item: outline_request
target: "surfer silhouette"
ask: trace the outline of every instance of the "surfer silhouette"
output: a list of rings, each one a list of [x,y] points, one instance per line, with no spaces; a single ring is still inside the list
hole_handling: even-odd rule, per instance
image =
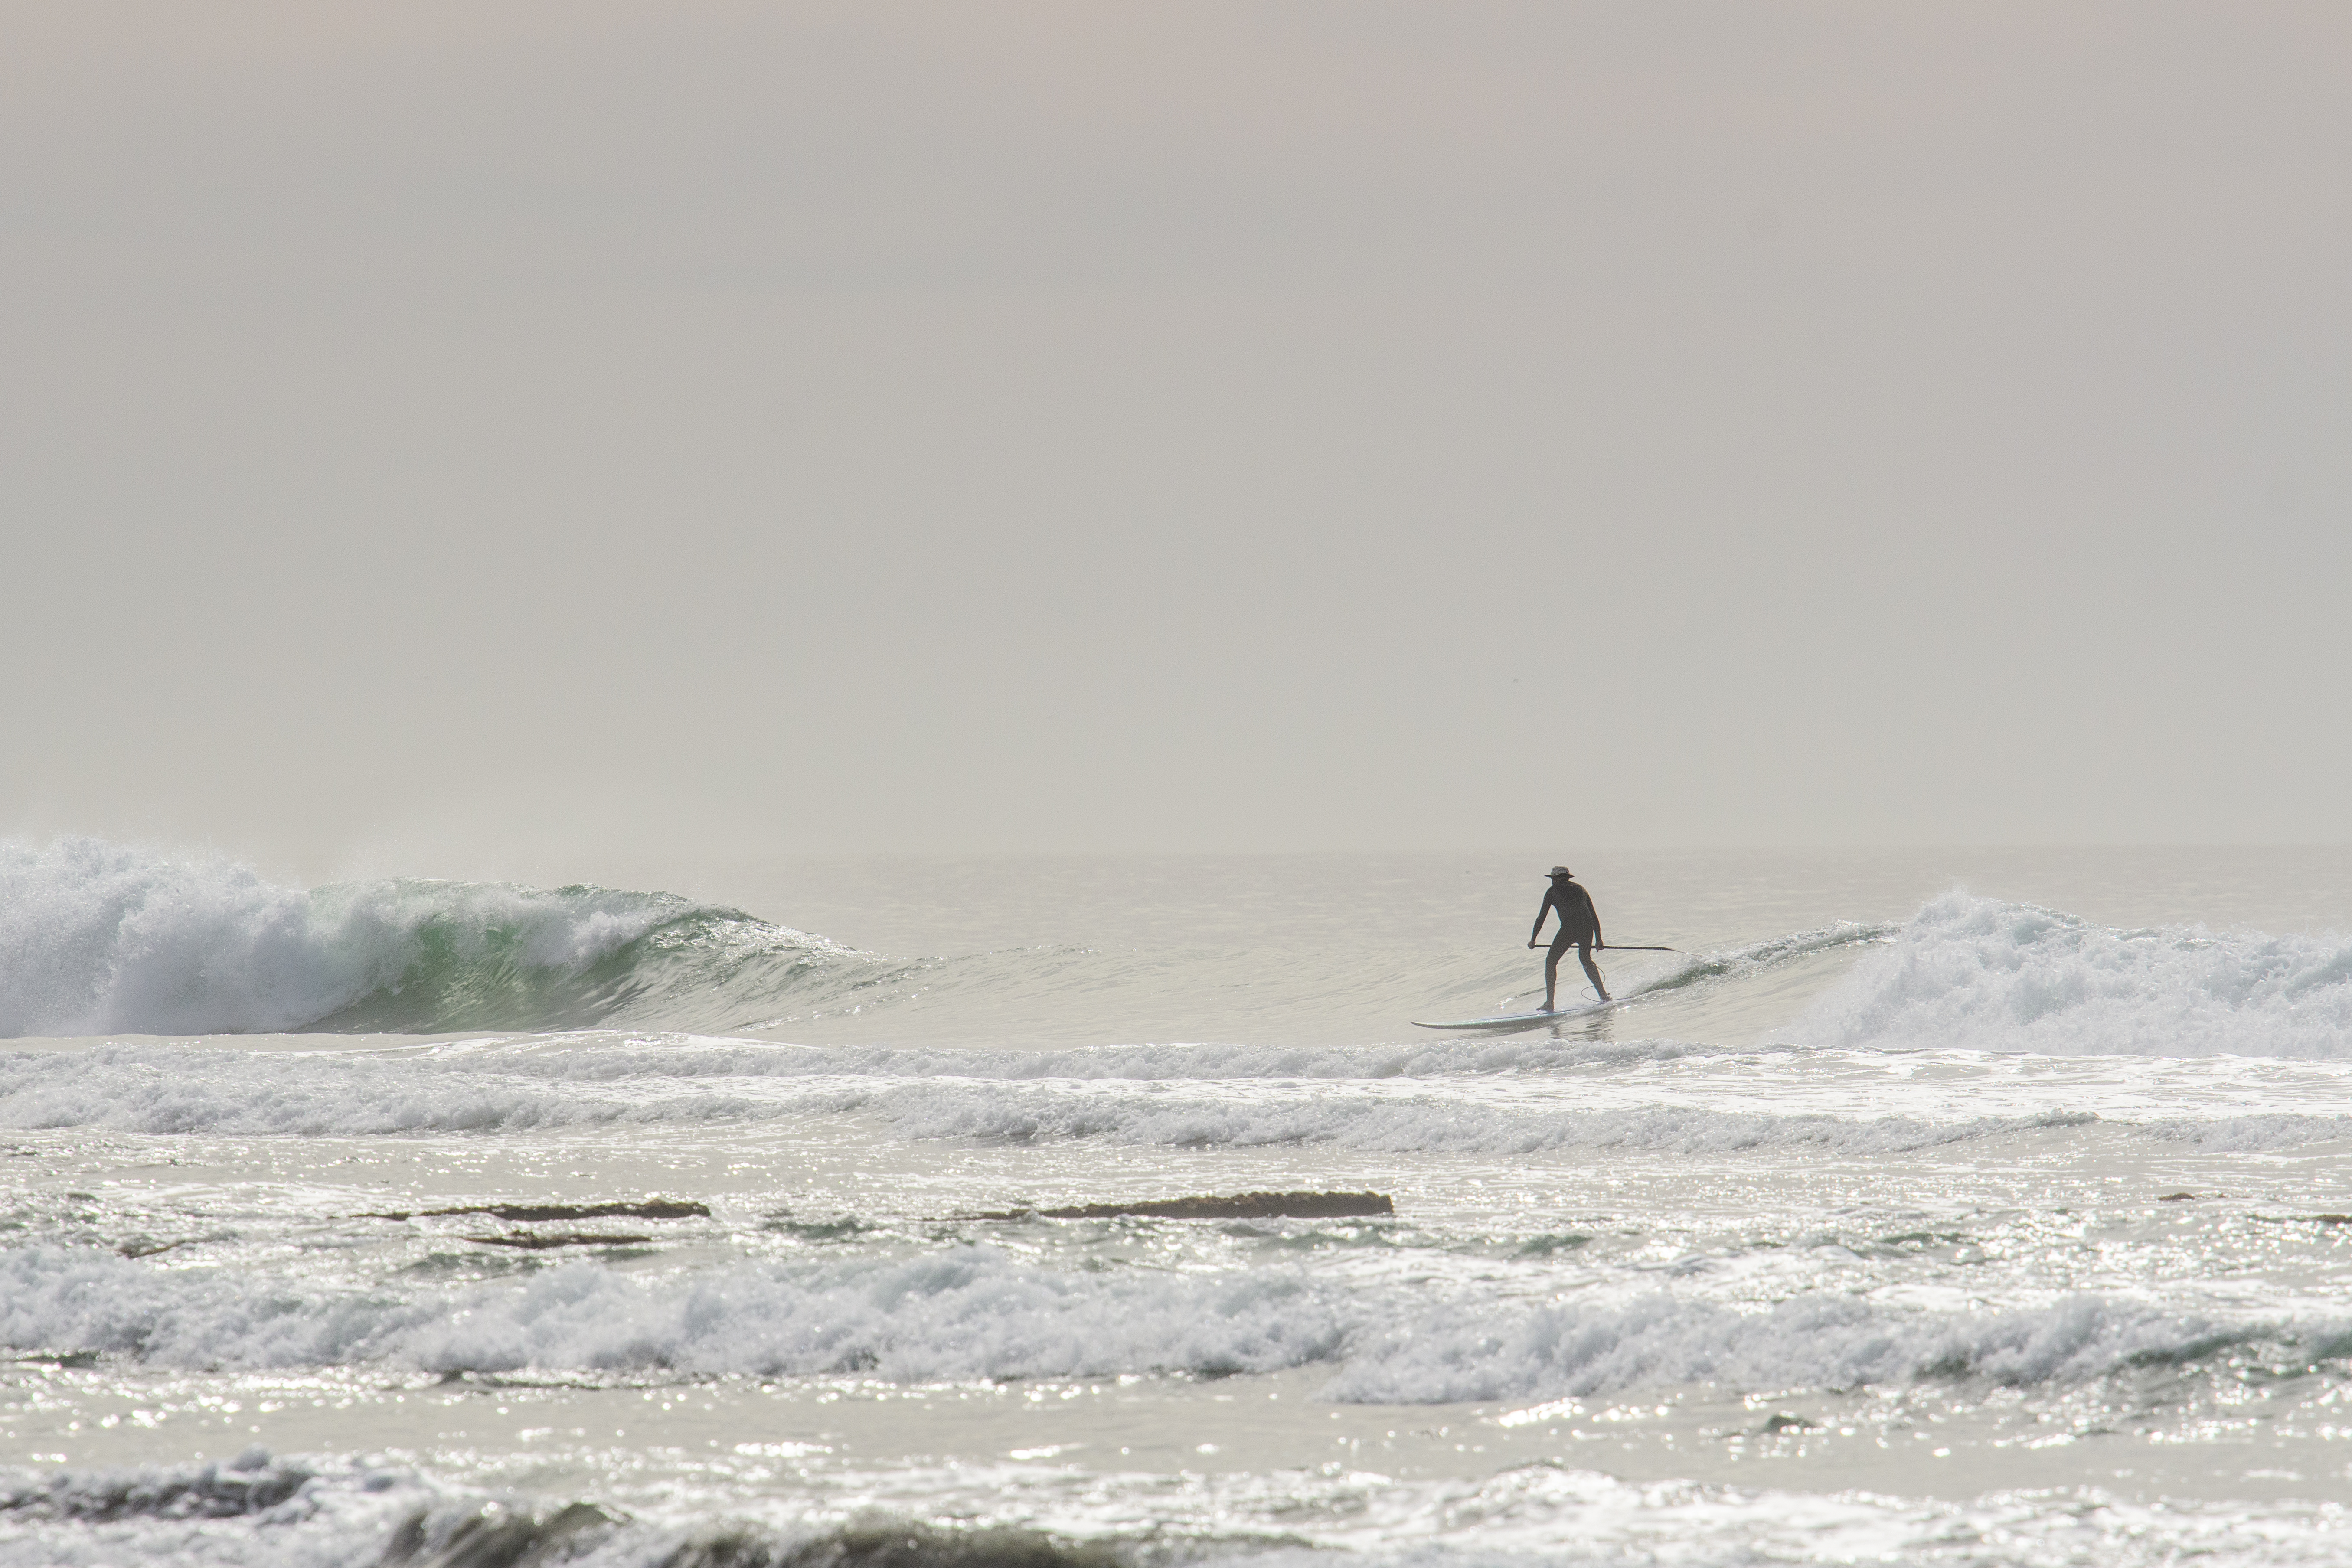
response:
[[[1611,1000],[1591,953],[1595,946],[1605,948],[1597,910],[1588,891],[1573,879],[1573,873],[1564,866],[1555,866],[1549,872],[1550,882],[1527,946],[1536,948],[1547,917],[1558,912],[1559,925],[1545,963],[1546,999],[1543,1011],[1555,1011],[1557,975],[1561,957],[1571,945],[1577,948],[1580,964],[1602,1003]]]

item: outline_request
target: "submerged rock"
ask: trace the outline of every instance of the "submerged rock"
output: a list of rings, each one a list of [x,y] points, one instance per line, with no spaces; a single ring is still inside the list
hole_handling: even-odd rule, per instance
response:
[[[984,1212],[958,1217],[983,1220],[1009,1220],[1036,1217],[1057,1218],[1158,1217],[1191,1219],[1273,1218],[1277,1217],[1318,1218],[1393,1215],[1393,1204],[1387,1195],[1370,1192],[1256,1192],[1230,1196],[1207,1195],[1121,1204],[1093,1204],[1073,1206]]]
[[[654,1238],[648,1236],[631,1234],[547,1233],[517,1232],[505,1236],[474,1236],[461,1238],[471,1243],[529,1249],[542,1249],[578,1246],[615,1246],[650,1243]]]
[[[613,1217],[632,1217],[656,1220],[709,1216],[710,1212],[705,1204],[687,1201],[651,1199],[639,1203],[618,1202],[586,1205],[530,1205],[511,1204],[468,1205],[415,1211],[374,1212],[359,1216],[401,1221],[420,1217],[486,1215],[512,1223],[529,1223]]]

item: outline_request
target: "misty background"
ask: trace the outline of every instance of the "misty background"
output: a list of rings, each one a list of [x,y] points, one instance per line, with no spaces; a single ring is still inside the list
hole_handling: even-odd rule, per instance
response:
[[[9,677],[0,687],[0,832],[80,832],[214,848],[300,874],[588,875],[614,858],[1013,851],[2343,841],[2352,542],[2352,11],[2337,5],[8,5],[0,71],[0,546]]]

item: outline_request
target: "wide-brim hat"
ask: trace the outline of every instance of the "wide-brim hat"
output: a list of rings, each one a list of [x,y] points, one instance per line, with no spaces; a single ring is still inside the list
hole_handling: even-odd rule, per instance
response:
[[[1565,866],[1555,865],[1547,875],[1552,878],[1572,877],[1573,873]]]

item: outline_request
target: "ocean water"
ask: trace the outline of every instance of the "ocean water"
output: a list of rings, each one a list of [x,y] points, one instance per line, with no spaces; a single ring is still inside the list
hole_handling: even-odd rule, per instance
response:
[[[300,889],[204,858],[81,840],[0,849],[0,1563],[1517,1563],[2334,1564],[2352,1552],[2352,850],[1600,854],[1578,858],[1612,939],[1683,950],[1603,956],[1620,1008],[1510,1036],[1438,1036],[1412,1025],[1538,1003],[1540,956],[1523,946],[1555,850],[1459,856],[807,861],[642,868],[635,888],[383,880]],[[1383,1194],[1394,1213],[1341,1218],[1048,1217],[1051,1208],[1295,1190]]]

